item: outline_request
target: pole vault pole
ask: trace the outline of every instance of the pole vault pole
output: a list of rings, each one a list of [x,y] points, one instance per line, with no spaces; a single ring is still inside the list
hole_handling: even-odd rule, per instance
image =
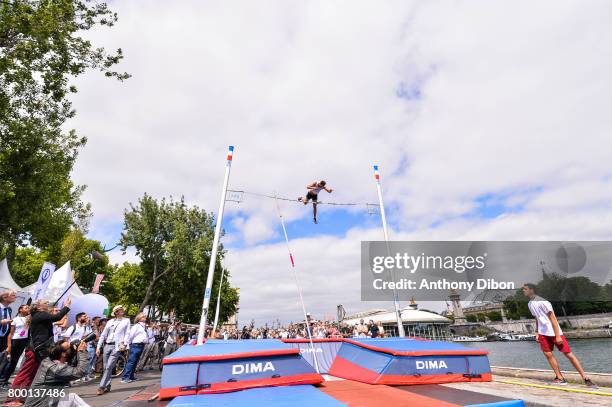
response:
[[[207,323],[214,272],[220,236],[226,196],[229,179],[234,148],[233,146],[229,146],[229,149],[226,162],[226,166],[223,185],[221,198],[217,216],[215,231],[211,253],[203,303],[199,330],[197,343],[198,345],[203,344],[205,332],[207,328]]]
[[[384,236],[388,251],[389,251],[389,240],[387,224],[385,211],[382,192],[382,186],[381,188],[379,169],[378,165],[374,165],[374,174],[376,182],[379,201],[380,210],[383,229]],[[396,289],[393,290],[394,296],[394,303],[398,328],[398,334],[400,337],[404,337],[405,333],[401,316],[401,311],[397,294]]]
[[[219,317],[220,307],[221,293],[223,281],[224,273],[225,269],[223,267],[220,281],[219,290],[218,294],[214,320],[212,332],[216,332]]]
[[[311,330],[310,325],[306,311],[301,288],[298,277],[293,256],[291,250],[290,246],[287,232],[285,226],[283,217],[279,207],[277,198],[275,193],[275,201],[276,205],[277,213],[279,217],[283,232],[291,264],[291,268],[295,281],[297,287],[306,325],[308,338],[310,343],[311,350],[313,355],[313,359],[315,367],[317,373],[321,373],[320,372],[318,364],[317,357],[312,338]]]

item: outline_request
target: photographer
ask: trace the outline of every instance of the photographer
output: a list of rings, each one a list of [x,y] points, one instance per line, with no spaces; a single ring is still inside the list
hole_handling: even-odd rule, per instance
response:
[[[65,389],[66,385],[71,381],[79,379],[85,375],[89,361],[89,356],[87,350],[87,343],[84,341],[70,343],[61,339],[48,349],[48,357],[42,360],[31,387],[28,392],[28,397],[24,406],[32,407],[37,406],[57,406],[60,400],[66,396]]]
[[[30,307],[29,325],[30,343],[26,351],[23,365],[14,379],[8,396],[5,402],[10,402],[16,399],[23,399],[19,396],[15,397],[15,389],[26,389],[30,387],[42,360],[46,359],[48,346],[52,343],[53,335],[53,323],[62,319],[70,310],[71,299],[69,298],[65,301],[63,309],[56,313],[49,313],[49,302],[45,300],[36,300]]]

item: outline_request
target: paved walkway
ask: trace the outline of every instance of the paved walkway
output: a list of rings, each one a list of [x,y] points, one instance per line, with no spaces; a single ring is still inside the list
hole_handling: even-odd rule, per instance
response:
[[[612,405],[612,397],[579,393],[568,392],[560,390],[530,387],[513,384],[501,383],[511,381],[539,385],[547,385],[547,383],[539,380],[520,378],[521,379],[494,375],[494,381],[490,382],[456,383],[443,385],[450,387],[461,389],[468,390],[510,398],[520,398],[524,400],[527,406],[539,407],[544,406],[567,407],[589,406],[596,407],[608,407]],[[570,384],[566,386],[569,389],[573,389],[589,391],[590,389],[582,385]],[[604,392],[612,394],[612,388],[600,387],[597,391]]]
[[[107,407],[126,399],[149,386],[160,383],[161,372],[152,370],[151,371],[141,372],[136,376],[140,379],[132,383],[126,384],[120,383],[120,378],[116,378],[112,380],[112,388],[111,392],[100,396],[96,394],[99,383],[99,378],[93,381],[87,383],[77,384],[66,390],[77,394],[87,403],[93,407]],[[6,391],[0,391],[0,401],[6,400]]]
[[[599,406],[610,406],[611,397],[566,392],[559,390],[535,388],[500,382],[509,380],[541,385],[546,383],[538,380],[509,378],[501,376],[494,376],[494,382],[478,383],[457,383],[442,385],[446,386],[509,398],[521,398],[525,400],[527,406],[539,407],[548,406],[563,406],[574,407],[587,405],[592,407]],[[148,371],[138,374],[139,380],[129,384],[122,384],[119,379],[113,379],[111,392],[100,396],[96,395],[99,379],[88,383],[78,384],[68,390],[75,393],[92,407],[106,407],[119,405],[123,400],[123,406],[139,406],[147,405],[153,407],[161,407],[168,403],[164,402],[145,403],[158,389],[161,375],[160,371]],[[587,390],[585,386],[570,384],[568,388]],[[612,388],[601,387],[599,391],[612,393]],[[2,391],[0,395],[2,402],[6,397],[6,391]],[[344,380],[328,376],[326,380]],[[127,401],[131,396],[133,401]]]

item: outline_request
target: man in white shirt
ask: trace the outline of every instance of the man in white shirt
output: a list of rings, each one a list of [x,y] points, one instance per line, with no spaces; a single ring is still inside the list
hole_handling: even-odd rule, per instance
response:
[[[156,344],[155,331],[156,333],[155,326],[155,322],[151,321],[146,329],[147,335],[147,343],[144,348],[144,350],[141,356],[137,366],[137,371],[143,371],[147,363],[154,352],[154,347],[158,345]]]
[[[128,343],[130,351],[129,354],[129,358],[127,362],[121,382],[124,383],[130,383],[135,381],[136,379],[134,375],[137,365],[145,347],[149,340],[149,336],[147,332],[146,319],[146,314],[141,312],[134,318],[134,324],[131,328],[128,337]]]
[[[537,295],[535,285],[530,283],[525,283],[522,288],[523,294],[530,299],[528,306],[531,313],[535,318],[537,331],[536,334],[536,339],[539,343],[541,348],[556,376],[552,383],[556,385],[568,385],[561,373],[557,361],[552,353],[555,345],[556,345],[559,351],[563,353],[577,370],[587,386],[595,389],[596,386],[586,375],[577,357],[573,354],[557,320],[554,311],[550,302]]]
[[[96,354],[99,357],[102,353],[104,364],[104,372],[97,392],[98,396],[110,391],[111,387],[112,372],[117,362],[119,353],[127,349],[129,337],[130,323],[129,319],[124,317],[125,310],[123,306],[118,305],[113,308],[112,314],[116,317],[109,320],[101,334],[97,345]]]
[[[368,336],[369,335],[367,335],[369,331],[368,327],[365,323],[363,319],[361,319],[359,325],[357,325],[357,329],[358,337],[360,338],[364,338]]]
[[[59,335],[70,343],[76,342],[80,342],[82,338],[89,334],[92,330],[88,323],[89,319],[86,313],[80,312],[75,316],[76,323],[67,328],[67,329]],[[82,379],[78,379],[74,382],[80,382]]]
[[[61,336],[66,339],[71,343],[75,341],[79,341],[91,332],[92,332],[92,328],[88,324],[89,320],[88,316],[85,312],[80,312],[75,316],[76,323],[68,328],[63,332]]]

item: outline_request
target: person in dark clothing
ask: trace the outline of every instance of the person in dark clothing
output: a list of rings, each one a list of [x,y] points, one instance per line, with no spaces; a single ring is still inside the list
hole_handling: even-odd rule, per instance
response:
[[[242,330],[241,339],[251,339],[251,336],[249,331],[245,325]]]
[[[58,406],[60,401],[70,401],[64,391],[62,396],[62,391],[71,381],[80,379],[85,375],[89,361],[89,356],[87,350],[87,343],[83,342],[79,343],[78,347],[62,339],[50,347],[47,351],[48,355],[41,363],[34,380],[31,388],[33,391],[26,401],[24,407],[51,407]],[[72,362],[74,357],[76,357],[76,366]]]
[[[43,359],[48,356],[48,347],[52,344],[53,332],[53,323],[62,319],[70,310],[71,299],[69,298],[65,303],[64,307],[58,312],[54,314],[49,312],[49,305],[48,301],[37,301],[31,308],[30,331],[31,347],[36,355],[39,362]]]
[[[11,389],[26,389],[30,387],[42,360],[48,356],[48,349],[53,340],[53,323],[62,319],[70,310],[71,299],[69,297],[65,302],[63,308],[58,312],[54,314],[49,312],[49,303],[45,300],[38,300],[33,303],[30,308],[29,327],[30,325],[30,343],[26,351],[24,363],[13,381]],[[7,402],[15,400],[11,398],[7,398]],[[16,394],[13,390],[12,394]]]
[[[373,338],[375,338],[379,336],[379,329],[377,325],[375,324],[373,320],[370,320],[370,328],[369,326],[370,336]]]

